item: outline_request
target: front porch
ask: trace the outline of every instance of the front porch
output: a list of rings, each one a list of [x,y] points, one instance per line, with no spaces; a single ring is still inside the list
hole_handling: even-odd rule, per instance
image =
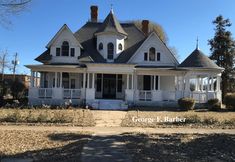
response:
[[[185,97],[191,97],[195,99],[197,103],[204,103],[213,98],[221,99],[220,82],[220,75],[214,73],[210,75],[207,73],[201,72],[195,73],[183,73],[182,71],[161,69],[144,70],[142,69],[133,69],[128,72],[104,72],[102,73],[89,71],[85,68],[81,68],[76,70],[68,69],[62,72],[60,71],[53,72],[49,70],[42,69],[37,71],[32,71],[31,87],[29,89],[29,104],[34,105],[48,104],[51,105],[62,105],[69,101],[70,102],[75,105],[85,104],[94,107],[100,107],[96,105],[102,105],[101,102],[109,100],[118,101],[118,105],[151,105],[166,102],[176,104],[178,99]],[[34,79],[35,77],[39,77],[40,73],[40,82]]]

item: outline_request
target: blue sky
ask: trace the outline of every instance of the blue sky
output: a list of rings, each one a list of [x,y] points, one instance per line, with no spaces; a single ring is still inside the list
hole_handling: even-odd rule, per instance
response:
[[[9,61],[15,52],[19,53],[20,64],[17,73],[29,73],[29,70],[22,65],[28,64],[38,64],[34,59],[45,50],[45,46],[60,28],[63,24],[67,24],[73,32],[74,32],[87,22],[90,16],[90,5],[99,5],[99,19],[104,19],[110,11],[110,4],[113,4],[114,13],[118,19],[122,21],[140,19],[147,19],[159,23],[163,27],[169,38],[169,45],[176,48],[180,57],[180,62],[188,56],[195,48],[197,35],[199,38],[199,48],[206,54],[210,54],[209,48],[207,40],[212,38],[214,34],[214,27],[211,22],[221,13],[225,18],[229,18],[234,25],[228,29],[235,35],[235,0],[153,0],[74,0],[32,0],[32,3],[27,11],[11,18],[13,25],[10,29],[6,29],[0,26],[0,51],[7,49],[9,53]]]

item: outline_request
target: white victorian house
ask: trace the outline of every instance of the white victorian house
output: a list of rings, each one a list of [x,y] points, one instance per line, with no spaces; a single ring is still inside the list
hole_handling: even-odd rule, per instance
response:
[[[63,105],[68,99],[73,105],[85,104],[95,108],[112,109],[125,109],[129,105],[154,105],[159,106],[172,104],[176,104],[178,99],[184,97],[193,97],[199,103],[205,103],[208,99],[217,98],[221,100],[220,81],[221,73],[223,69],[218,66],[197,48],[180,64],[162,40],[153,32],[149,33],[148,20],[142,20],[142,29],[137,28],[133,22],[119,23],[112,10],[108,15],[103,22],[98,22],[98,6],[91,6],[91,20],[74,33],[65,25],[60,29],[47,45],[46,50],[35,59],[43,64],[36,65],[26,65],[32,72],[31,86],[29,89],[29,104],[34,105],[46,104],[55,105]],[[40,75],[40,84],[34,78]]]

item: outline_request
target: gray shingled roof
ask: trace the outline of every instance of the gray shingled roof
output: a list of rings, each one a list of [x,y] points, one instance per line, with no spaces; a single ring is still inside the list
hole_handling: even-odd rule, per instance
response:
[[[80,42],[84,49],[82,52],[82,56],[89,56],[97,63],[105,63],[106,61],[101,54],[97,51],[96,46],[96,39],[94,35],[95,32],[99,29],[102,24],[103,23],[87,22],[85,25],[74,34],[77,39],[79,39]],[[128,37],[125,41],[125,50],[121,53],[119,55],[115,60],[114,62],[117,63],[126,63],[135,52],[138,49],[145,39],[145,37],[143,33],[132,23],[121,23],[122,28],[127,32],[128,36]]]
[[[96,32],[95,34],[106,32],[110,32],[119,34],[128,35],[122,27],[119,22],[115,16],[112,12],[112,10],[105,19],[103,23],[100,27]]]
[[[40,62],[45,63],[51,60],[52,56],[50,54],[50,49],[47,49],[47,50],[43,52],[40,56],[38,56],[35,60]]]
[[[204,54],[203,53],[203,52],[198,49],[195,49],[179,66],[177,67],[186,68],[200,68],[217,69],[223,69],[220,67],[216,64]]]

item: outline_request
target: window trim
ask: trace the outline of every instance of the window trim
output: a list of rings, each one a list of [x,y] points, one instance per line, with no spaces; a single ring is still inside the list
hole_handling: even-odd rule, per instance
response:
[[[62,48],[58,47],[56,49],[56,56],[60,56],[61,54],[61,49]]]
[[[156,61],[156,49],[154,47],[150,47],[152,48],[149,48],[149,55],[148,58],[149,56],[149,61]],[[152,57],[152,55],[153,55],[153,56]]]
[[[70,48],[69,43],[68,41],[63,41],[61,47],[61,56],[69,56],[70,49],[69,46]],[[66,53],[65,54],[65,52],[66,52]]]
[[[107,45],[107,59],[112,60],[114,59],[114,44],[111,42],[110,41]]]
[[[75,48],[70,48],[70,55],[71,57],[75,57]],[[73,51],[73,52],[72,53],[72,51]]]
[[[98,48],[99,50],[103,50],[103,43],[101,43],[103,42],[99,43]]]

